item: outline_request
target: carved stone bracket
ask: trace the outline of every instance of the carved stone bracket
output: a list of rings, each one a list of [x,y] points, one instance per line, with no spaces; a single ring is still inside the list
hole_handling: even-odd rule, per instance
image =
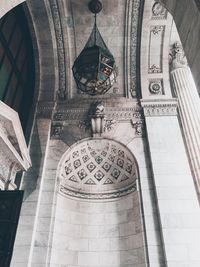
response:
[[[141,102],[143,108],[144,114],[145,117],[156,116],[176,116],[177,114],[177,101],[176,99],[172,99],[170,100],[159,100],[155,101],[143,100]]]
[[[55,138],[56,139],[61,137],[63,129],[63,125],[60,123],[56,123],[58,124],[53,124],[51,128],[51,138]]]
[[[144,137],[145,135],[145,127],[144,120],[133,121],[133,120],[131,121],[133,126],[135,130],[135,136],[138,137]]]
[[[92,115],[91,113],[91,122],[92,136],[95,137],[99,136],[100,137],[104,131],[105,117],[104,105],[100,102],[96,102],[98,103],[95,103],[95,107],[93,113]]]

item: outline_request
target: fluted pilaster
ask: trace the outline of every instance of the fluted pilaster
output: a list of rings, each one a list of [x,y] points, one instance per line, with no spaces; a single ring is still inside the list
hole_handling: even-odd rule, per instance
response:
[[[172,68],[170,74],[172,85],[175,93],[178,99],[179,111],[181,122],[183,129],[185,140],[186,145],[188,152],[192,172],[196,186],[197,191],[200,198],[200,101],[194,81],[190,70],[188,66],[181,46],[176,43],[174,46],[173,56],[172,63]]]

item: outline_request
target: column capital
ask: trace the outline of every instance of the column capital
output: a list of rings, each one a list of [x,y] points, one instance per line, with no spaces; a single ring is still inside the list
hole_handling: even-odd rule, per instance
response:
[[[163,116],[176,116],[177,114],[177,99],[173,98],[169,99],[165,99],[149,100],[142,99],[141,101],[141,105],[143,108],[143,110],[145,117],[153,117],[158,116],[156,117]]]
[[[179,42],[175,42],[172,47],[170,55],[170,59],[171,71],[172,71],[179,68],[187,68],[188,66],[187,59],[186,59],[184,51],[181,43]]]

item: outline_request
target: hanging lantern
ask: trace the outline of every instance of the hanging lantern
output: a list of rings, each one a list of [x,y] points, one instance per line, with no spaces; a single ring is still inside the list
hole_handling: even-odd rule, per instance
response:
[[[107,92],[111,88],[114,83],[116,79],[115,61],[113,56],[107,47],[97,27],[96,22],[96,14],[100,12],[102,8],[101,2],[97,0],[92,0],[89,4],[89,8],[91,12],[95,14],[95,21],[93,29],[91,34],[84,48],[80,54],[75,61],[72,69],[74,78],[76,82],[78,89],[88,94],[93,95],[103,94]]]

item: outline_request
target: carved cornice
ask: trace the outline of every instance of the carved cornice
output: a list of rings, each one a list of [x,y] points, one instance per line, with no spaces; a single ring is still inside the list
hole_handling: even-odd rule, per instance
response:
[[[165,100],[154,100],[156,101],[142,100],[141,102],[142,108],[143,106],[144,116],[146,117],[157,116],[176,116],[177,114],[177,100],[175,99],[167,100],[167,99]]]
[[[106,118],[109,120],[128,121],[126,120],[130,121],[130,120],[141,116],[140,114],[141,109],[139,110],[134,109],[136,108],[108,108],[107,106],[105,113]],[[75,109],[77,108],[73,108],[71,109],[63,110],[59,110],[59,112],[55,112],[53,116],[53,121],[78,121],[86,119],[88,115],[88,109],[81,108]]]
[[[57,139],[62,138],[62,134],[66,129],[69,125],[79,126],[80,130],[89,134],[92,130],[91,119],[93,115],[93,107],[97,99],[82,99],[76,99],[60,103],[56,107],[53,112],[52,119],[51,138]],[[142,109],[137,101],[129,100],[122,98],[110,99],[106,98],[100,100],[105,108],[104,113],[104,119],[102,136],[111,138],[119,124],[126,122],[131,123],[135,129],[135,137],[142,137],[144,136],[142,123],[144,124]],[[49,108],[45,106],[44,110],[40,109],[40,115],[46,116],[51,112],[48,110],[54,107]]]
[[[66,103],[56,107],[53,116],[53,122],[62,122],[66,123],[71,122],[83,121],[87,120],[90,115],[90,110],[91,106],[96,102],[96,99],[75,99],[70,102],[66,102]],[[139,106],[137,101],[133,102],[132,100],[127,101],[126,99],[122,98],[117,98],[112,100],[108,99],[101,99],[102,102],[105,108],[105,116],[106,120],[127,121],[141,117],[142,108]]]

